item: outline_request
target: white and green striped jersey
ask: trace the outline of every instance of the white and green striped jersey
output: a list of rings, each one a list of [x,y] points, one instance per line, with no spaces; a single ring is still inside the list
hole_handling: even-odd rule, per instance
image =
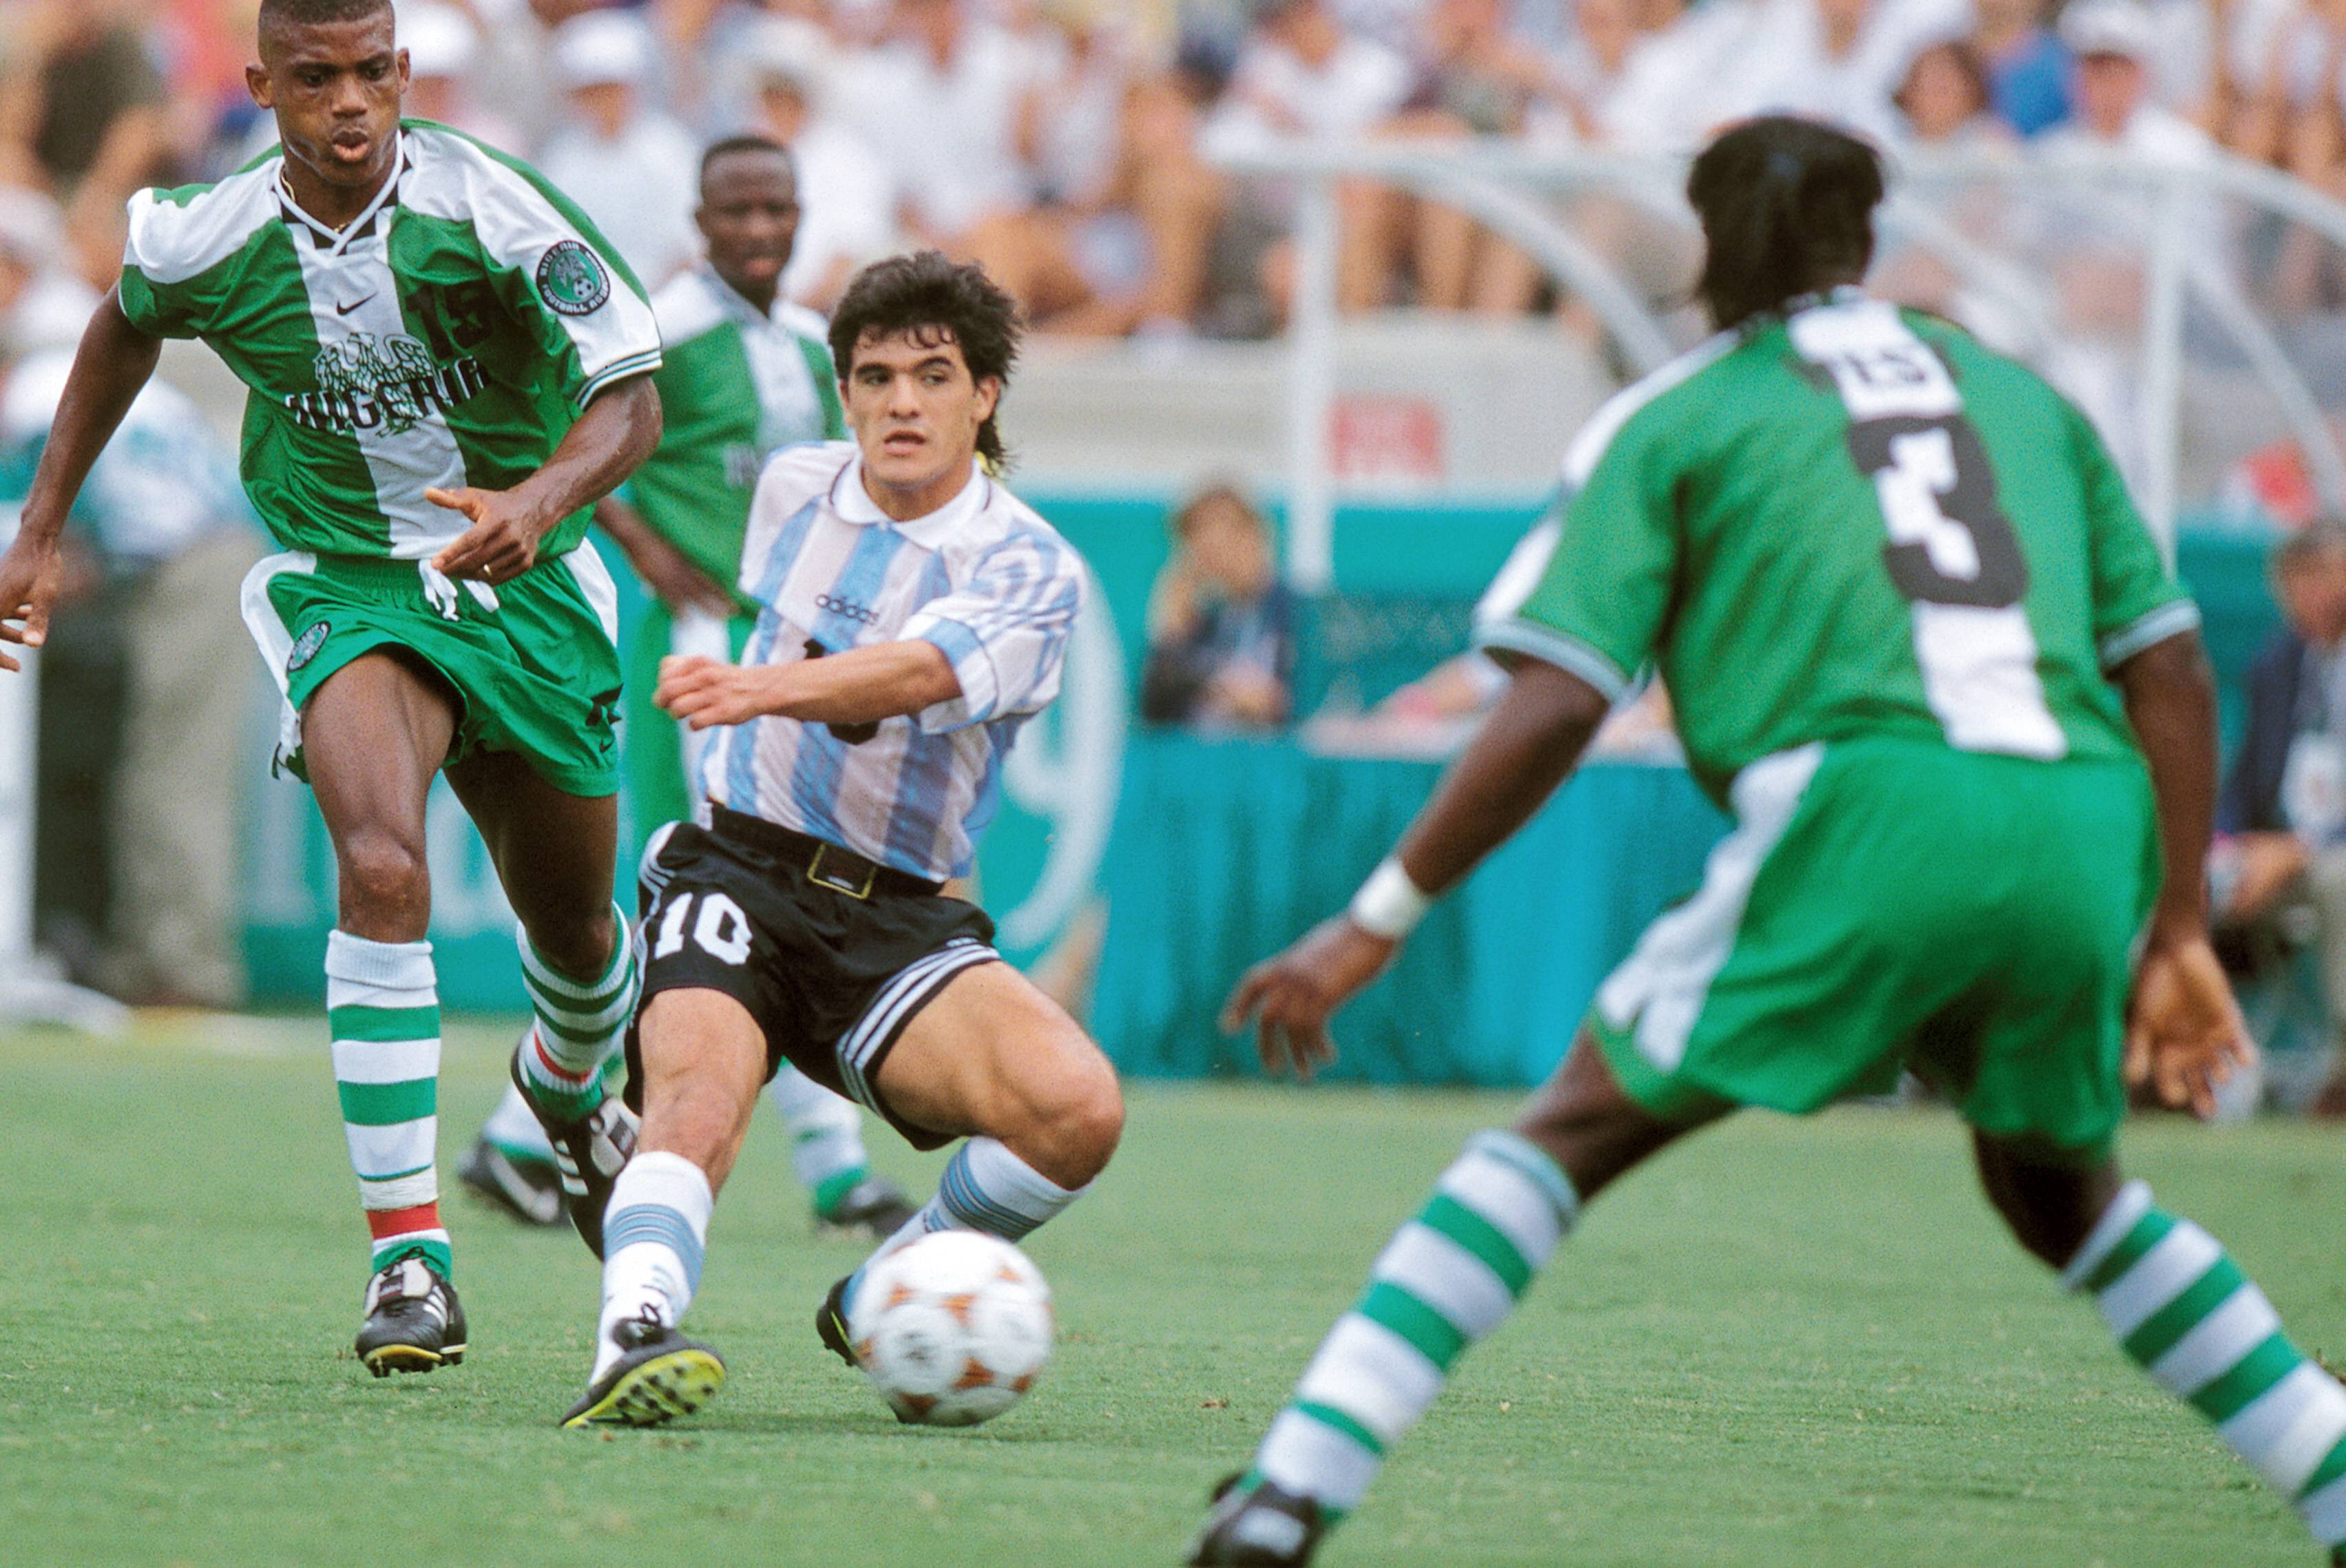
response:
[[[152,335],[202,338],[248,386],[240,470],[255,510],[286,548],[330,554],[427,559],[465,528],[464,519],[423,499],[427,487],[509,488],[543,465],[586,403],[603,388],[660,365],[658,330],[641,285],[579,210],[530,169],[443,126],[403,121],[395,173],[368,209],[339,229],[316,221],[291,199],[276,151],[215,185],[144,191],[133,198],[119,300],[129,322]],[[586,526],[581,511],[540,545],[548,557],[574,547]]]
[[[716,583],[732,583],[739,575],[751,497],[767,457],[785,447],[843,438],[847,434],[822,318],[779,299],[770,312],[762,312],[705,266],[678,277],[653,298],[666,358],[655,379],[664,407],[660,446],[633,474],[626,494],[651,527],[685,553]]]

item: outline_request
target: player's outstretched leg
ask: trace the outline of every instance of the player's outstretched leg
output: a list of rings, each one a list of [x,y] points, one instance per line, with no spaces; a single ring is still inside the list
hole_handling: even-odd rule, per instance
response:
[[[876,1240],[895,1233],[916,1210],[898,1186],[872,1171],[864,1141],[862,1115],[853,1104],[817,1084],[786,1063],[780,1066],[767,1093],[783,1116],[790,1141],[793,1170],[809,1194],[817,1224],[835,1230],[860,1231]]]
[[[954,973],[910,1022],[877,1069],[872,1086],[892,1115],[915,1127],[969,1135],[941,1177],[938,1192],[852,1274],[835,1283],[817,1311],[817,1331],[822,1345],[853,1367],[846,1324],[855,1287],[873,1260],[926,1234],[947,1229],[975,1229],[1015,1243],[1066,1209],[1106,1166],[1120,1137],[1124,1108],[1112,1066],[1072,1019],[1008,964],[986,961]]]
[[[1326,1531],[1359,1502],[1394,1445],[1434,1401],[1461,1353],[1502,1323],[1589,1199],[1622,1172],[1690,1128],[1656,1120],[1623,1094],[1586,1034],[1511,1130],[1479,1132],[1439,1179],[1424,1207],[1394,1236],[1373,1265],[1366,1291],[1326,1337],[1246,1471],[1224,1482],[1188,1560],[1198,1564],[1298,1564],[1309,1562]]]
[[[2119,1186],[2114,1165],[2083,1171],[2033,1162],[1991,1139],[1980,1138],[1976,1145],[1986,1190],[2026,1247],[2060,1272],[2065,1288],[2090,1296],[2124,1351],[2162,1386],[2212,1422],[2227,1445],[2296,1507],[2320,1543],[2346,1563],[2346,1388],[2290,1342],[2272,1305],[2204,1228],[2159,1208],[2141,1181]]]
[[[724,1361],[711,1348],[684,1337],[678,1328],[699,1286],[715,1194],[729,1175],[765,1075],[767,1045],[763,1033],[740,1003],[711,989],[678,988],[654,996],[637,1027],[643,1107],[642,1147],[617,1178],[603,1234],[607,1246],[596,1357],[586,1391],[562,1419],[566,1428],[601,1424],[652,1425],[697,1410],[715,1397],[725,1379]]]

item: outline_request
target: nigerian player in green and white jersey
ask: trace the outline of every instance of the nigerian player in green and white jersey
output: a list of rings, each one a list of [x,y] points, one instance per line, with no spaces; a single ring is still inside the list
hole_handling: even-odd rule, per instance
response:
[[[398,117],[408,69],[388,0],[262,0],[250,92],[277,118],[280,148],[216,185],[141,193],[131,202],[124,273],[84,337],[14,545],[0,565],[0,638],[37,644],[56,590],[56,532],[82,481],[169,336],[202,338],[248,385],[240,469],[250,501],[282,548],[245,582],[243,612],[288,704],[280,763],[310,780],[336,850],[341,906],[325,953],[325,988],[341,1110],[372,1244],[358,1355],[377,1376],[461,1360],[468,1341],[437,1198],[435,1145],[440,1028],[428,925],[425,795],[442,770],[481,831],[520,923],[518,956],[537,1023],[513,1067],[583,1195],[576,1213],[592,1245],[599,1238],[599,1205],[632,1143],[632,1118],[605,1101],[600,1065],[624,1026],[637,986],[615,886],[617,665],[612,581],[584,539],[589,504],[626,477],[658,438],[658,333],[640,288],[584,217],[532,172],[444,127]]]
[[[1729,130],[1696,159],[1688,188],[1708,242],[1700,292],[1722,332],[1608,403],[1569,450],[1561,525],[1543,573],[1477,636],[1514,673],[1501,703],[1352,909],[1246,976],[1231,999],[1231,1023],[1257,1014],[1265,1066],[1327,1060],[1327,1018],[1381,972],[1425,907],[1521,824],[1568,773],[1611,703],[1649,663],[1669,686],[1692,771],[1736,817],[1694,896],[1658,919],[1599,991],[1567,1059],[1509,1130],[1478,1134],[1373,1266],[1369,1288],[1324,1340],[1247,1471],[1224,1490],[1191,1555],[1198,1563],[1300,1563],[1365,1489],[1468,1344],[1496,1329],[1588,1201],[1653,1152],[1746,1105],[1802,1114],[1917,1072],[1969,1122],[1987,1195],[2025,1247],[2094,1301],[2127,1354],[2205,1415],[2334,1550],[2346,1539],[2346,1389],[2290,1343],[2272,1306],[2207,1233],[2120,1180],[2114,1155],[2125,1064],[2197,1109],[2249,1047],[2207,936],[2202,872],[2214,799],[2214,704],[2193,606],[2171,577],[2089,424],[2038,378],[1945,323],[1864,296],[1882,166],[1867,145],[1810,121],[1767,117]]]
[[[736,589],[751,497],[767,457],[783,447],[845,438],[846,429],[822,319],[781,299],[779,282],[791,258],[800,214],[795,170],[787,148],[763,137],[741,136],[714,143],[702,155],[697,219],[707,260],[653,295],[666,357],[654,377],[665,417],[661,442],[621,492],[597,504],[596,520],[621,547],[655,599],[630,646],[623,744],[630,799],[639,840],[663,824],[691,817],[699,794],[693,762],[705,738],[689,734],[651,701],[662,657],[701,653],[729,661],[739,655],[757,620]],[[871,1171],[858,1108],[783,1063],[768,1090],[789,1127],[793,1167],[810,1193],[818,1224],[886,1237],[915,1212],[900,1187]],[[460,1168],[464,1180],[527,1220],[556,1223],[551,1160],[534,1118],[512,1090]]]

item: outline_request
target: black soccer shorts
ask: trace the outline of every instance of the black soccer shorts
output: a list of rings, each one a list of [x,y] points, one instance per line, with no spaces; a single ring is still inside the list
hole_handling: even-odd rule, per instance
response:
[[[641,1113],[643,1078],[638,1030],[643,1009],[664,990],[714,989],[741,1003],[764,1033],[769,1079],[786,1059],[811,1079],[873,1110],[918,1149],[934,1149],[956,1137],[913,1125],[896,1116],[873,1086],[881,1065],[911,1021],[961,972],[997,960],[991,919],[974,904],[933,893],[870,889],[862,895],[809,876],[794,834],[728,811],[715,829],[680,821],[662,830],[648,845],[640,871],[637,957],[642,980],[641,1004],[627,1033],[627,1105]]]

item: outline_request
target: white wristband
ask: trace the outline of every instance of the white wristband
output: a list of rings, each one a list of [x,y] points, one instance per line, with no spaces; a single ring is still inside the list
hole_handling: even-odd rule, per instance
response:
[[[1353,922],[1374,936],[1398,942],[1408,935],[1420,922],[1434,901],[1414,884],[1396,857],[1389,857],[1375,869],[1355,895],[1347,911]]]

